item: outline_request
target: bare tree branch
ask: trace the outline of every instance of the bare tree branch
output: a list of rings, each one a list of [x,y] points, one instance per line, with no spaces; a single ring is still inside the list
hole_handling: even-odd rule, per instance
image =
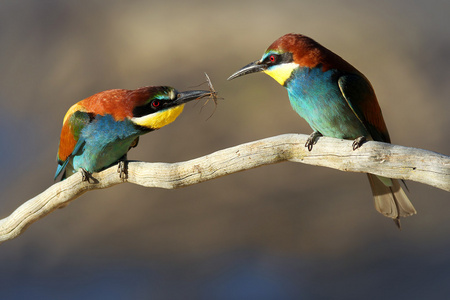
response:
[[[387,177],[418,181],[450,192],[450,157],[434,152],[377,142],[368,142],[353,152],[352,147],[352,141],[321,137],[310,153],[304,146],[308,136],[296,134],[285,134],[240,145],[215,152],[202,157],[179,163],[160,163],[128,162],[128,179],[120,180],[116,165],[94,175],[96,183],[83,182],[79,173],[51,186],[45,191],[21,205],[10,215],[0,221],[0,243],[17,237],[30,225],[58,208],[63,207],[89,190],[106,188],[124,182],[128,182],[148,187],[156,187],[170,189],[188,186],[249,169],[285,161],[298,162],[337,169],[343,171],[371,173]]]

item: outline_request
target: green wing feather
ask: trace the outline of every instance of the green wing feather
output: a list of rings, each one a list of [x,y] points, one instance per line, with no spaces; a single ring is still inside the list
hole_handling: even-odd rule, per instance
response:
[[[375,95],[375,93],[369,81],[362,75],[351,74],[341,76],[338,80],[338,84],[341,91],[348,104],[358,118],[370,134],[373,140],[390,143],[390,137],[383,119],[382,113]]]

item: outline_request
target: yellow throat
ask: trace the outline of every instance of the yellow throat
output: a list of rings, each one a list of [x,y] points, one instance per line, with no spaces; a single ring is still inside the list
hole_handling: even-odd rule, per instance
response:
[[[183,110],[184,104],[178,106],[161,111],[148,115],[140,117],[135,117],[131,119],[134,124],[148,128],[155,129],[159,129],[169,124],[175,120],[179,116]]]
[[[284,63],[286,64],[282,64],[270,67],[269,69],[264,70],[264,74],[265,73],[273,78],[280,84],[284,86],[284,85],[286,81],[291,75],[294,69],[298,68],[298,64],[294,63]]]

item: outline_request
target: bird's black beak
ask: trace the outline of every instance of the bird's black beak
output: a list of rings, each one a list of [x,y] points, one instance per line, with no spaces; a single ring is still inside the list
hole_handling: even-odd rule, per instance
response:
[[[177,106],[186,103],[190,101],[199,99],[211,95],[211,91],[199,90],[194,90],[190,91],[178,92],[176,98],[173,103],[173,106]]]
[[[245,66],[238,71],[231,75],[227,80],[231,80],[236,78],[247,74],[259,72],[263,71],[267,69],[267,66],[263,63],[262,63],[258,60],[257,60]]]

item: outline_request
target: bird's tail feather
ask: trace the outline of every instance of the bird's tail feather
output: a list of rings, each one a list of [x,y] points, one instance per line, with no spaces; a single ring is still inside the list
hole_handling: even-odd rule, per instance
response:
[[[400,228],[399,218],[409,216],[416,214],[416,210],[401,187],[398,180],[381,177],[371,174],[367,174],[368,176],[374,198],[375,208],[382,214],[393,219]],[[390,183],[392,184],[385,184]]]

